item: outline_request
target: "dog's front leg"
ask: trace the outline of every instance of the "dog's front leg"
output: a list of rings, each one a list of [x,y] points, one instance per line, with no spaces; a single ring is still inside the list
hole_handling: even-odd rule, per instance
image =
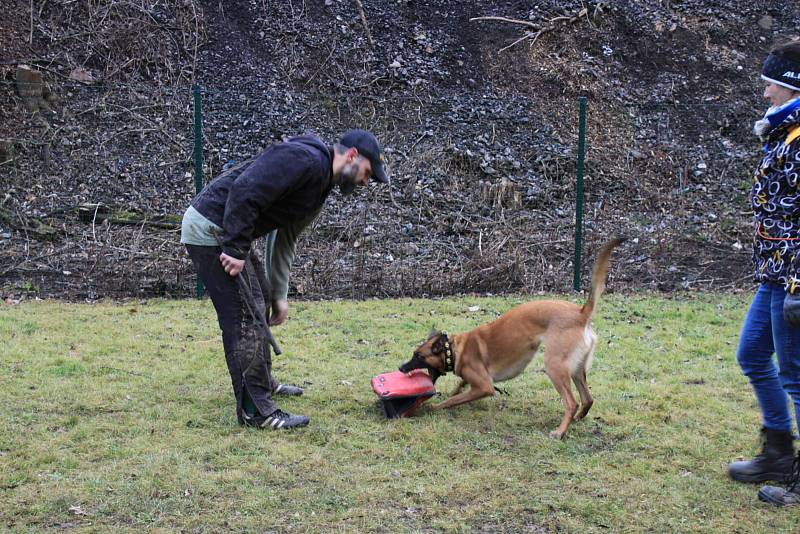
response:
[[[442,402],[431,406],[431,408],[435,410],[447,408],[489,396],[493,396],[495,392],[492,379],[486,372],[476,372],[469,369],[462,370],[461,382],[456,390],[462,389],[466,383],[470,385],[469,390],[454,395]]]
[[[460,393],[463,389],[466,384],[465,380],[461,378],[459,378],[459,382],[458,384],[451,393],[450,396],[454,396]]]

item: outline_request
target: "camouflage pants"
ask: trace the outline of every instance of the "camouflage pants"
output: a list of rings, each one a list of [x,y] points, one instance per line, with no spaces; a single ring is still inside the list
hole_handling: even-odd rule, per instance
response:
[[[268,303],[264,293],[269,294],[269,288],[262,288],[263,279],[250,257],[246,262],[245,269],[237,276],[244,277],[244,285],[225,272],[219,259],[221,252],[220,247],[186,245],[187,251],[200,278],[203,282],[215,308],[222,335],[225,356],[236,400],[236,412],[239,423],[243,423],[243,403],[247,394],[261,415],[268,415],[276,410],[277,406],[272,399],[272,393],[278,384],[273,377],[271,351],[264,328],[259,325],[253,313],[259,309],[262,317],[269,317]],[[242,285],[246,288],[247,294],[242,294]]]

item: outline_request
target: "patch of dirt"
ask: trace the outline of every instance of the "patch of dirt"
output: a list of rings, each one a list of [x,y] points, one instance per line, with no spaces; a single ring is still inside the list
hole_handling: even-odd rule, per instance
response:
[[[587,285],[594,253],[608,236],[623,233],[632,239],[614,255],[611,290],[736,290],[750,287],[750,228],[746,197],[759,148],[749,126],[765,110],[757,73],[769,47],[796,34],[800,19],[795,1],[777,0],[766,6],[739,0],[633,1],[629,2],[491,1],[474,5],[452,0],[363,1],[363,17],[355,0],[306,0],[301,2],[152,0],[135,4],[39,1],[31,18],[30,3],[18,0],[0,15],[0,34],[12,36],[0,59],[0,98],[12,104],[0,108],[0,290],[5,299],[35,296],[81,299],[192,295],[195,277],[169,221],[178,219],[194,194],[193,83],[202,87],[204,180],[286,136],[312,130],[331,142],[349,127],[367,127],[376,131],[386,147],[393,180],[392,190],[375,186],[351,199],[333,195],[321,219],[299,244],[292,280],[292,294],[308,298],[567,291],[572,285],[579,96],[588,98],[582,280]],[[15,82],[20,63],[43,73],[40,100],[50,104],[37,111]],[[101,205],[133,216],[122,219],[87,215],[87,207]],[[480,17],[503,17],[510,20],[470,20]]]

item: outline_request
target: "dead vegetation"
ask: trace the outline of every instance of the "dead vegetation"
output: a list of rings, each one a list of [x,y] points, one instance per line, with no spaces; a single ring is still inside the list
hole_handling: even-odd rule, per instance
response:
[[[584,18],[590,24],[601,14],[607,2],[597,2],[591,7],[583,6],[574,15],[560,15],[549,18],[545,18],[541,16],[537,17],[543,20],[539,23],[527,20],[521,20],[499,16],[485,16],[469,18],[470,22],[485,21],[496,21],[524,26],[529,29],[525,31],[521,37],[510,44],[502,48],[497,52],[502,52],[524,41],[529,41],[529,46],[533,47],[538,39],[545,34],[550,32],[554,32],[568,25],[573,24]]]
[[[734,0],[687,0],[683,2],[492,2],[468,9],[459,1],[430,3],[352,1],[308,2],[216,1],[78,2],[48,0],[0,14],[0,30],[13,38],[0,66],[0,98],[12,104],[0,108],[1,261],[0,282],[4,295],[32,294],[78,298],[193,294],[194,278],[173,226],[194,194],[192,81],[202,85],[204,178],[209,180],[226,165],[251,156],[267,144],[310,129],[329,141],[351,126],[374,128],[386,145],[393,178],[392,191],[376,187],[358,198],[332,197],[322,218],[299,246],[291,290],[304,297],[430,295],[475,292],[568,290],[572,279],[578,96],[588,96],[585,258],[610,234],[624,233],[632,238],[614,269],[615,287],[672,290],[743,287],[749,283],[749,223],[744,200],[754,152],[748,124],[763,109],[751,76],[769,44],[791,33],[799,21],[790,1],[778,1],[768,22],[760,7]],[[36,234],[39,223],[55,232],[48,237]]]
[[[117,0],[90,2],[78,2],[67,0],[47,0],[30,4],[30,44],[34,38],[55,52],[46,58],[36,58],[36,62],[59,74],[62,67],[69,70],[68,79],[84,83],[99,82],[103,83],[144,81],[151,83],[171,85],[192,82],[196,71],[197,55],[206,38],[206,22],[201,8],[192,0],[146,0],[135,2]]]

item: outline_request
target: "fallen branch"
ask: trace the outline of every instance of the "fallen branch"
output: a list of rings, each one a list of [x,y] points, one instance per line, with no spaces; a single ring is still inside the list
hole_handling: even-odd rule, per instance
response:
[[[46,240],[55,239],[58,232],[55,228],[43,222],[38,217],[29,217],[17,212],[14,212],[8,209],[0,207],[0,223],[6,224],[13,228],[27,233],[31,233],[39,239]]]
[[[363,5],[361,0],[355,0],[359,10],[361,19],[363,24],[370,47],[374,47],[374,42],[370,32],[365,12]]]
[[[516,24],[526,25],[538,30],[542,27],[532,22],[522,20],[507,18],[509,17],[489,16],[483,16],[481,17],[474,17],[469,19],[470,22],[486,20],[498,21],[505,22]]]
[[[481,21],[494,21],[505,22],[514,24],[527,26],[537,31],[526,31],[523,36],[506,46],[497,51],[498,53],[506,50],[529,38],[531,48],[540,37],[546,33],[554,31],[561,25],[563,26],[575,23],[584,16],[591,25],[588,7],[583,7],[575,14],[571,16],[567,16],[563,15],[554,17],[546,21],[544,26],[528,21],[499,16],[486,16],[469,18],[470,22]],[[594,8],[592,15],[594,18],[602,9],[605,2],[600,2]]]
[[[130,211],[115,208],[99,203],[95,204],[91,203],[86,203],[79,206],[77,211],[80,220],[87,223],[92,222],[94,232],[94,225],[98,222],[106,221],[110,224],[131,225],[147,225],[159,228],[168,229],[175,229],[180,227],[181,221],[181,217],[177,215],[166,215],[150,216]]]

